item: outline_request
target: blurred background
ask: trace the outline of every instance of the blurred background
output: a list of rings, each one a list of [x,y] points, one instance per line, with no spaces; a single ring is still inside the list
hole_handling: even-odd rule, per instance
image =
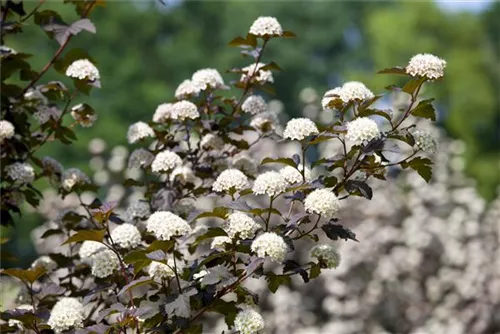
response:
[[[500,180],[500,3],[483,1],[461,2],[374,2],[329,2],[165,1],[109,1],[90,17],[97,27],[97,35],[82,33],[72,40],[69,48],[84,47],[100,69],[102,88],[93,90],[90,98],[82,97],[97,110],[99,119],[91,129],[77,129],[78,141],[70,147],[56,144],[47,145],[40,155],[50,155],[69,167],[79,167],[104,186],[113,184],[113,178],[122,174],[126,156],[126,132],[131,122],[150,120],[157,105],[172,100],[175,87],[196,70],[207,67],[218,68],[227,83],[235,77],[224,70],[249,63],[237,51],[226,44],[236,36],[245,35],[254,19],[260,16],[276,16],[285,29],[296,33],[298,38],[272,42],[263,59],[275,61],[284,71],[275,74],[276,98],[287,117],[317,117],[323,92],[350,80],[362,81],[377,94],[396,78],[373,74],[378,70],[397,65],[404,66],[411,56],[418,53],[432,53],[448,61],[444,81],[427,86],[424,95],[435,96],[439,113],[437,133],[440,137],[441,149],[436,161],[436,176],[432,185],[425,185],[404,173],[387,187],[382,188],[363,214],[357,212],[355,201],[342,217],[355,228],[361,244],[342,244],[343,266],[310,288],[295,281],[291,289],[281,288],[277,294],[263,299],[269,311],[270,330],[279,333],[451,333],[497,333],[500,329],[498,294],[500,285],[498,246],[500,241],[498,190]],[[10,247],[21,261],[17,265],[28,266],[36,256],[29,231],[50,219],[50,214],[25,213],[15,230],[1,231],[16,238]],[[19,52],[36,54],[34,68],[40,68],[50,59],[57,48],[57,43],[40,37],[45,33],[36,26],[30,26],[20,38],[8,40],[8,45]],[[48,0],[43,9],[56,8],[68,23],[78,19],[72,7]],[[123,189],[104,187],[106,196],[117,197]],[[46,80],[66,80],[54,71],[48,74]],[[455,319],[453,328],[440,322],[451,316]],[[27,13],[37,2],[26,2]],[[397,262],[405,264],[405,268],[398,268]]]

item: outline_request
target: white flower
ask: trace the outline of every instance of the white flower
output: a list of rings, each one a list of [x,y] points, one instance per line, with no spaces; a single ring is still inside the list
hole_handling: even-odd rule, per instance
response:
[[[17,311],[21,310],[22,314],[28,313],[29,312],[33,312],[33,306],[28,304],[24,304],[22,305],[16,306],[15,309]],[[9,319],[8,322],[8,326],[11,327],[17,327],[18,329],[22,329],[24,328],[23,323],[19,320],[13,319]]]
[[[276,18],[272,17],[266,17],[262,16],[256,19],[250,28],[249,33],[258,36],[280,36],[283,34],[283,30],[280,24]]]
[[[56,176],[56,178],[61,176],[63,172],[63,166],[56,160],[50,157],[46,156],[41,159],[41,160],[44,172],[50,176]]]
[[[142,201],[138,200],[132,204],[128,207],[125,213],[126,218],[128,222],[133,222],[138,219],[143,219],[149,217],[150,213],[150,208],[149,204],[145,201]]]
[[[187,79],[182,82],[177,88],[175,92],[175,97],[178,99],[183,99],[189,96],[197,96],[202,89],[202,87],[201,83],[198,83]]]
[[[303,182],[302,169],[302,165],[297,169],[291,166],[287,166],[279,170],[279,172],[285,179],[290,185]],[[304,173],[305,179],[306,183],[307,182],[311,180],[311,171],[307,166]]]
[[[161,123],[166,121],[172,117],[173,109],[173,103],[165,103],[158,105],[153,116],[152,120],[157,123]]]
[[[252,190],[254,194],[258,195],[262,195],[266,194],[269,196],[275,196],[284,192],[285,192],[288,185],[288,183],[284,177],[278,172],[273,171],[269,171],[261,174],[257,177],[254,183]]]
[[[27,163],[20,162],[16,162],[12,164],[5,167],[6,172],[8,177],[17,183],[22,184],[28,184],[33,182],[35,177],[35,172],[32,166]]]
[[[234,329],[240,334],[254,334],[259,332],[263,330],[265,326],[265,323],[263,318],[258,312],[251,308],[247,308],[237,313],[234,322]]]
[[[352,141],[354,145],[360,145],[365,144],[372,140],[380,137],[380,131],[376,122],[369,118],[365,117],[361,117],[347,123],[347,131],[346,138],[351,141]]]
[[[413,133],[413,136],[415,141],[415,145],[420,149],[425,152],[427,152],[431,154],[435,153],[437,148],[437,144],[435,140],[432,136],[431,134],[426,131],[424,131],[418,130]]]
[[[268,111],[257,115],[253,118],[252,119],[250,123],[250,126],[264,133],[271,132],[269,131],[274,131],[276,128],[276,124],[278,123],[278,119],[276,115],[273,113]]]
[[[286,127],[283,133],[283,137],[293,140],[302,140],[309,136],[314,135],[319,133],[318,129],[314,122],[307,118],[296,118],[291,120],[287,123]]]
[[[227,244],[231,244],[232,242],[231,238],[226,236],[218,236],[213,238],[210,248],[212,249],[219,250],[224,250],[224,245]]]
[[[168,265],[165,264],[160,262],[154,261],[152,261],[148,268],[148,275],[152,278],[158,280],[168,279],[171,278],[175,277],[175,273],[173,269],[174,267],[174,263],[172,259],[167,260]]]
[[[262,258],[269,257],[273,261],[278,262],[282,262],[285,258],[288,248],[286,243],[283,238],[275,233],[267,232],[260,235],[252,242],[251,247],[252,252],[256,253],[258,257]]]
[[[111,233],[111,237],[115,243],[122,248],[134,248],[138,246],[141,242],[141,235],[138,229],[134,225],[127,223],[120,225],[113,229]]]
[[[134,150],[131,154],[128,161],[128,167],[129,169],[133,168],[137,168],[146,167],[150,165],[154,159],[154,154],[149,151],[145,149],[141,148]]]
[[[340,208],[340,202],[336,196],[330,191],[326,189],[316,189],[307,196],[304,201],[304,206],[306,211],[310,213],[315,213],[322,216],[327,219],[334,218],[339,210]]]
[[[213,134],[210,133],[203,136],[200,143],[201,147],[205,150],[211,150],[220,151],[223,149],[224,145],[224,141],[219,137]]]
[[[87,175],[77,168],[70,168],[63,172],[61,179],[61,183],[63,188],[67,191],[69,191],[76,185],[80,185],[90,183],[90,180]]]
[[[406,68],[406,72],[412,76],[424,77],[430,80],[438,79],[444,76],[444,70],[446,66],[446,61],[435,56],[431,54],[417,54],[411,58]]]
[[[241,108],[244,112],[249,113],[253,115],[259,114],[265,112],[268,108],[266,101],[260,96],[256,95],[250,95],[244,102],[241,107]]]
[[[137,142],[142,139],[149,137],[154,137],[155,135],[153,130],[147,123],[143,122],[140,121],[133,124],[129,127],[127,134],[127,138],[129,143],[132,144]]]
[[[182,236],[189,234],[192,230],[188,223],[180,217],[170,212],[164,211],[159,211],[152,214],[148,219],[146,225],[147,231],[152,232],[158,240],[169,240],[173,237]]]
[[[94,81],[100,79],[100,75],[98,69],[94,65],[94,64],[87,59],[79,59],[70,64],[66,71],[66,76],[74,78],[81,80],[85,80]]]
[[[105,245],[99,242],[93,241],[84,241],[81,246],[78,252],[80,258],[84,263],[91,264],[93,256],[102,250],[103,250],[107,247]]]
[[[366,100],[374,97],[374,95],[363,83],[355,81],[351,81],[353,82],[348,82],[343,85],[339,92],[340,98],[344,103],[351,101],[356,101],[354,100],[361,101]]]
[[[237,169],[243,172],[248,175],[254,175],[257,171],[257,164],[254,159],[253,159],[247,155],[242,153],[241,153],[234,156],[231,163],[232,167]]]
[[[33,115],[33,116],[40,124],[44,124],[48,122],[51,119],[55,121],[59,120],[61,116],[62,112],[60,109],[54,106],[40,106],[37,111]]]
[[[212,189],[216,192],[221,192],[240,191],[249,186],[248,179],[242,172],[236,169],[227,169],[220,174],[212,185]]]
[[[57,263],[50,258],[49,256],[45,255],[39,257],[32,263],[31,268],[41,267],[45,269],[48,274],[56,269],[57,269]]]
[[[182,164],[182,160],[176,153],[169,151],[164,151],[157,154],[152,163],[152,172],[167,172],[171,171]]]
[[[9,139],[13,137],[15,133],[15,129],[12,123],[8,121],[4,120],[1,120],[0,123],[0,145],[5,139]]]
[[[82,304],[75,298],[67,297],[63,297],[56,303],[52,309],[49,319],[47,323],[56,333],[61,333],[70,329],[75,328],[79,328],[83,327],[84,313],[84,309]]]
[[[241,77],[240,81],[244,82],[248,80],[248,77],[250,77],[254,80],[258,81],[259,83],[274,82],[274,79],[271,71],[266,69],[261,69],[261,68],[267,65],[263,63],[254,63],[242,68],[243,73]]]
[[[216,89],[224,86],[224,82],[222,77],[216,69],[206,68],[207,69],[202,69],[195,72],[192,76],[192,82],[203,90],[210,88]]]
[[[175,168],[170,176],[170,180],[172,181],[176,180],[182,184],[190,183],[194,184],[195,183],[197,179],[193,171],[190,167],[184,166],[180,166]]]
[[[107,248],[98,251],[93,255],[91,257],[91,271],[93,275],[99,278],[104,278],[112,275],[115,270],[119,269],[120,265],[119,260],[117,256],[114,252]]]
[[[342,88],[340,87],[336,87],[336,88],[329,90],[325,93],[323,97],[321,102],[322,104],[323,110],[331,110],[331,108],[327,106],[332,100],[336,99],[340,99],[340,93]]]
[[[245,214],[240,212],[234,212],[228,216],[227,221],[227,225],[224,226],[224,229],[230,238],[234,238],[238,235],[240,239],[247,239],[252,238],[260,227],[252,218]]]
[[[335,268],[339,266],[340,260],[340,254],[336,251],[334,247],[328,244],[321,244],[314,246],[311,250],[311,257],[317,258],[317,259],[325,264],[327,268]]]
[[[197,106],[193,103],[189,101],[183,100],[184,101],[180,101],[173,104],[172,109],[171,117],[174,119],[179,119],[183,121],[187,119],[195,119],[199,117],[200,115]]]

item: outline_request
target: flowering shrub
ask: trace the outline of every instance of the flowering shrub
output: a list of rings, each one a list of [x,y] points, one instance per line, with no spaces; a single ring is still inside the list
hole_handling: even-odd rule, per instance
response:
[[[62,211],[40,238],[60,238],[63,244],[29,269],[4,269],[1,273],[17,278],[25,285],[27,295],[19,298],[33,307],[3,312],[1,317],[7,321],[2,330],[30,329],[38,333],[49,328],[57,333],[73,330],[84,333],[156,332],[175,333],[202,333],[200,318],[211,312],[221,314],[229,328],[240,333],[256,333],[266,326],[256,307],[259,295],[243,286],[249,277],[265,280],[271,293],[291,282],[292,276],[298,275],[306,282],[339,265],[340,257],[331,241],[341,239],[357,241],[355,233],[342,225],[336,216],[342,209],[342,201],[352,196],[372,198],[373,192],[368,182],[371,177],[384,180],[388,167],[411,168],[427,181],[431,178],[431,161],[424,154],[434,149],[433,139],[414,131],[416,118],[436,119],[431,99],[419,101],[418,94],[425,83],[442,76],[445,62],[428,56],[413,59],[406,68],[397,67],[380,71],[404,76],[406,82],[402,87],[390,86],[389,90],[407,93],[411,101],[401,113],[378,109],[375,104],[384,95],[376,95],[360,82],[349,82],[325,94],[322,103],[326,113],[335,113],[334,122],[320,125],[307,118],[290,119],[282,133],[278,117],[258,92],[272,92],[273,72],[282,70],[276,63],[262,60],[267,45],[277,38],[290,38],[296,35],[283,29],[274,17],[261,17],[254,22],[246,36],[236,38],[228,44],[242,49],[241,54],[252,60],[249,66],[228,70],[237,77],[228,83],[216,69],[201,69],[180,84],[171,102],[161,101],[150,121],[132,124],[127,134],[128,143],[134,148],[127,162],[131,172],[122,186],[137,189],[144,197],[121,214],[113,201],[85,200],[85,193],[96,188],[87,175],[75,168],[64,169],[55,159],[36,157],[35,152],[49,140],[58,140],[69,144],[76,138],[70,126],[63,125],[65,117],[69,112],[77,124],[88,127],[96,120],[96,114],[88,103],[70,107],[77,93],[88,93],[92,87],[99,87],[100,73],[84,51],[70,51],[61,56],[70,39],[82,30],[96,31],[87,17],[96,2],[74,2],[82,19],[70,25],[53,26],[54,12],[36,10],[25,17],[21,7],[5,8],[23,17],[20,24],[30,17],[60,43],[60,48],[41,73],[32,71],[24,54],[2,53],[2,66],[28,80],[26,87],[4,83],[10,77],[2,75],[2,186],[2,224],[11,224],[23,200],[36,207],[42,194],[31,183],[45,176],[62,197],[77,196],[79,207]],[[297,154],[268,157],[256,162],[248,151],[265,141],[275,144],[294,143],[300,148]],[[74,92],[58,82],[37,84],[51,65],[75,81]],[[319,159],[307,160],[307,153],[328,142],[339,142],[342,148]],[[310,261],[298,262],[291,259],[298,242],[312,250]],[[390,153],[395,142],[409,147],[411,152],[399,159],[391,159]],[[37,118],[41,126],[31,126]]]

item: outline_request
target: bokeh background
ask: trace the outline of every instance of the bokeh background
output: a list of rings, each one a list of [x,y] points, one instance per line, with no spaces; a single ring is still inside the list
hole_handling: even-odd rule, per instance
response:
[[[440,84],[428,85],[424,94],[437,97],[438,128],[433,130],[440,136],[441,149],[436,161],[436,176],[432,185],[426,186],[404,174],[381,191],[361,215],[353,203],[344,218],[355,230],[362,242],[342,249],[345,265],[308,289],[296,281],[290,289],[282,288],[277,295],[263,298],[274,333],[320,333],[497,333],[499,304],[493,292],[500,289],[498,272],[484,269],[498,266],[499,204],[495,200],[500,182],[500,3],[481,1],[466,2],[286,1],[162,1],[109,1],[91,15],[98,34],[81,33],[71,41],[70,48],[82,47],[88,51],[100,70],[102,88],[93,90],[90,100],[99,117],[93,128],[76,130],[79,140],[70,147],[56,144],[47,145],[40,154],[53,156],[67,166],[79,167],[105,186],[100,196],[112,196],[121,189],[106,188],[123,170],[116,167],[120,156],[125,157],[126,131],[131,122],[150,120],[157,105],[172,100],[176,86],[199,68],[216,67],[228,82],[235,77],[224,70],[249,63],[234,49],[226,44],[237,35],[245,35],[254,19],[261,15],[277,17],[285,29],[296,33],[299,38],[272,42],[263,60],[276,61],[283,71],[275,74],[276,95],[267,98],[279,100],[285,117],[318,116],[322,93],[349,80],[363,81],[374,93],[381,93],[394,77],[373,74],[379,69],[405,64],[412,55],[428,51],[448,61],[445,78]],[[49,216],[27,211],[15,229],[1,232],[15,238],[9,247],[21,260],[17,265],[28,266],[37,255],[32,245],[31,230],[47,221]],[[8,45],[20,52],[36,54],[34,68],[41,68],[52,56],[57,47],[56,42],[41,38],[44,32],[35,25],[19,38],[10,40]],[[72,7],[48,0],[43,9],[56,8],[68,23],[77,19]],[[440,327],[436,314],[442,317],[461,317],[458,327]],[[470,280],[455,288],[450,285],[454,280],[464,281],[467,273]],[[49,72],[46,79],[62,79],[56,72]],[[417,189],[416,195],[409,195],[407,189]],[[26,11],[37,2],[27,2]],[[487,313],[484,319],[476,313]],[[401,269],[393,263],[405,264]]]

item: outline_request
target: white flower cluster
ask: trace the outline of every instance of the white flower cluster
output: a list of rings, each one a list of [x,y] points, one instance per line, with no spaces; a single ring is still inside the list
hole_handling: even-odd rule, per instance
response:
[[[154,159],[154,154],[149,151],[145,149],[141,148],[134,150],[131,154],[128,161],[128,167],[129,169],[136,168],[147,167],[151,164]]]
[[[78,79],[83,80],[95,81],[100,79],[100,75],[98,70],[93,63],[86,59],[79,59],[70,64],[66,71],[66,76]]]
[[[252,218],[245,214],[240,212],[234,212],[227,217],[227,224],[223,227],[229,237],[234,239],[237,235],[241,239],[247,239],[252,238],[260,227]]]
[[[196,176],[191,168],[187,166],[180,166],[175,168],[170,176],[170,180],[172,181],[176,180],[182,184],[190,183],[195,184],[196,180],[197,180]]]
[[[143,219],[149,217],[150,213],[150,208],[149,204],[145,201],[137,201],[133,203],[127,208],[125,215],[127,219],[128,222],[133,222],[138,219]]]
[[[241,153],[234,156],[231,162],[232,167],[237,169],[248,175],[254,175],[257,171],[257,165],[254,159],[253,159],[247,155],[242,153]]]
[[[406,72],[412,76],[424,77],[430,80],[438,79],[444,76],[444,70],[446,66],[446,61],[435,56],[431,54],[417,54],[411,58],[406,68]]]
[[[157,123],[161,123],[166,121],[172,117],[173,109],[173,103],[163,103],[159,105],[158,105],[153,116],[152,120]]]
[[[155,261],[152,261],[148,268],[148,275],[152,278],[160,281],[164,279],[167,279],[175,277],[174,264],[173,260],[172,259],[168,259],[167,264]]]
[[[0,145],[5,139],[9,139],[13,137],[15,133],[15,129],[12,123],[8,121],[4,120],[1,120],[0,123]]]
[[[249,33],[258,36],[280,36],[283,34],[283,30],[280,24],[276,18],[272,17],[266,17],[262,16],[255,20],[250,28]]]
[[[250,123],[250,126],[264,133],[270,132],[275,130],[278,123],[278,119],[276,115],[272,112],[268,111],[257,115],[253,118],[252,119]]]
[[[346,138],[351,141],[355,145],[361,145],[365,144],[374,139],[379,138],[381,134],[379,129],[377,123],[371,119],[367,117],[362,117],[355,119],[347,124],[347,131]]]
[[[32,166],[27,163],[20,162],[16,162],[12,164],[5,167],[5,171],[8,177],[17,183],[22,184],[28,184],[33,182],[35,178],[35,172]]]
[[[307,118],[296,118],[291,120],[287,123],[286,127],[283,133],[283,137],[293,140],[303,140],[309,136],[318,134],[319,130],[314,122]]]
[[[155,134],[153,130],[147,123],[141,121],[133,124],[129,127],[127,134],[128,143],[133,144],[145,138],[149,137],[153,137],[156,135]]]
[[[62,165],[56,160],[50,157],[46,156],[41,159],[41,160],[44,172],[50,176],[61,175],[62,175],[64,169]]]
[[[192,82],[203,90],[209,88],[216,89],[220,88],[224,86],[224,82],[222,77],[216,69],[206,68],[207,69],[202,69],[195,72],[192,77]]]
[[[336,87],[336,88],[329,90],[325,93],[323,97],[321,102],[322,104],[323,110],[330,110],[332,109],[328,107],[328,105],[331,101],[335,99],[340,98],[340,92],[342,88],[340,87]]]
[[[248,177],[240,171],[236,169],[227,169],[220,174],[212,185],[212,189],[216,192],[221,192],[240,191],[249,186]]]
[[[67,297],[63,297],[56,303],[52,309],[49,319],[47,323],[56,333],[61,333],[70,329],[83,327],[84,313],[84,309],[82,304],[75,298]]]
[[[183,100],[173,104],[171,112],[171,115],[170,115],[172,119],[178,119],[182,121],[186,120],[187,119],[195,119],[199,117],[200,115],[197,106],[193,103],[189,101]]]
[[[141,235],[138,229],[133,225],[129,223],[124,224],[120,225],[113,229],[111,233],[111,237],[118,246],[122,248],[128,248],[128,249],[137,247],[141,242]]]
[[[340,99],[345,103],[352,101],[361,101],[373,98],[374,95],[363,83],[355,81],[351,81],[353,82],[348,82],[344,84],[341,88],[339,92]]]
[[[163,172],[168,172],[173,171],[177,167],[182,165],[182,160],[176,153],[169,151],[164,151],[157,154],[153,161],[151,166],[153,171],[158,173]]]
[[[166,211],[159,211],[152,214],[148,219],[146,223],[147,232],[148,231],[153,233],[157,239],[162,240],[169,240],[173,237],[184,236],[192,232],[192,229],[186,221],[180,217],[170,212]]]
[[[266,69],[261,69],[267,64],[261,63],[254,63],[242,68],[243,73],[241,77],[240,81],[245,82],[247,81],[249,77],[258,82],[262,84],[268,82],[270,83],[275,82],[271,71]]]
[[[234,329],[240,334],[254,334],[264,329],[265,325],[264,319],[258,312],[251,308],[245,308],[245,309],[237,313],[234,322]]]
[[[306,211],[310,213],[315,213],[327,219],[334,218],[337,214],[340,208],[340,202],[336,196],[330,191],[326,189],[316,189],[307,196],[304,201],[304,206]]]
[[[199,94],[199,93],[202,89],[201,85],[188,79],[186,79],[178,86],[175,92],[175,97],[178,99],[182,99],[186,98],[190,96],[195,96]]]
[[[416,130],[413,134],[416,146],[423,151],[432,154],[436,153],[437,145],[435,140],[429,132],[421,130]]]
[[[327,268],[335,268],[339,266],[340,260],[340,255],[332,245],[326,244],[320,244],[314,246],[311,250],[311,257],[317,258],[317,259],[325,264]]]
[[[302,183],[304,180],[302,173],[302,166],[299,166],[299,170],[291,166],[287,166],[279,170],[279,172],[285,179],[290,185],[298,183]],[[311,170],[307,167],[306,166],[304,174],[305,180],[306,182],[310,181],[312,177],[311,174]]]
[[[224,250],[224,245],[227,244],[231,244],[232,242],[231,238],[230,238],[226,236],[218,236],[213,238],[210,248],[212,249],[219,250]]]
[[[63,188],[67,191],[69,191],[76,185],[81,185],[90,183],[90,180],[87,175],[77,168],[71,168],[64,171],[61,178],[61,184]]]
[[[92,257],[100,251],[106,248],[106,246],[99,242],[93,241],[84,241],[81,246],[78,252],[80,258],[82,262],[89,264],[91,264],[92,260],[91,262]]]
[[[274,171],[269,171],[261,174],[257,177],[254,183],[252,190],[254,194],[258,195],[262,195],[266,194],[271,197],[285,192],[288,185],[288,183],[284,177],[278,172]]]
[[[282,237],[275,233],[267,232],[260,235],[252,242],[251,247],[252,252],[256,253],[258,257],[263,258],[269,257],[272,261],[277,262],[282,262],[285,258],[286,254],[288,250],[288,246]]]
[[[98,251],[93,255],[92,255],[90,259],[91,263],[91,271],[93,275],[99,278],[104,278],[112,275],[115,270],[119,269],[120,264],[117,255],[111,250],[107,248],[103,248]]]
[[[244,102],[241,107],[242,111],[248,113],[249,113],[253,115],[259,114],[265,112],[268,108],[268,106],[266,102],[261,96],[257,95],[250,95]]]
[[[205,150],[209,150],[220,151],[223,149],[224,145],[224,141],[220,137],[210,133],[203,136],[200,143],[201,147]]]
[[[44,255],[39,257],[32,263],[31,268],[41,267],[45,269],[47,273],[49,273],[57,269],[57,263],[48,256]]]

